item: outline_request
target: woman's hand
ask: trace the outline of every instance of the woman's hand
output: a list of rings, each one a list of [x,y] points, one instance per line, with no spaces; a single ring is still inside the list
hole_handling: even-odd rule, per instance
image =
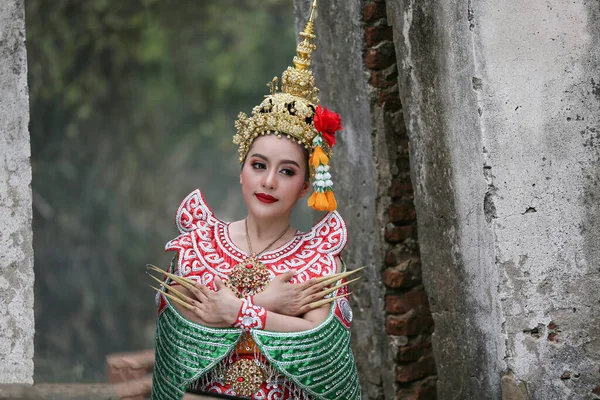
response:
[[[187,318],[204,325],[211,327],[231,327],[236,320],[243,301],[236,297],[234,293],[228,288],[224,284],[220,278],[216,276],[215,285],[218,291],[213,291],[204,285],[197,282],[189,292],[181,286],[177,285],[177,290],[191,298],[195,298],[192,303],[193,309],[184,311],[178,307]]]
[[[254,296],[254,303],[263,307],[270,311],[289,316],[297,316],[302,315],[311,310],[309,306],[310,303],[321,299],[319,292],[325,287],[314,279],[298,284],[293,284],[288,281],[297,273],[294,269],[274,278],[267,286],[264,291]]]

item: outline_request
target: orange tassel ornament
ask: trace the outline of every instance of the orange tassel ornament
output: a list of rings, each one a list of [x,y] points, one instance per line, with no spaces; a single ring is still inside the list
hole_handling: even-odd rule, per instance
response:
[[[310,165],[315,168],[316,168],[320,165],[328,165],[329,161],[329,159],[322,149],[321,146],[316,146],[311,157],[310,161]]]
[[[328,206],[328,210],[326,211],[333,211],[337,209],[337,202],[335,198],[334,194],[332,190],[330,190],[325,193],[326,195]]]
[[[308,200],[308,205],[314,209],[320,211],[326,211],[330,212],[336,210],[337,204],[332,188],[333,184],[329,170],[329,159],[322,149],[323,139],[320,135],[313,140],[314,150],[309,160],[309,165],[315,169],[315,178],[313,183],[314,191]]]

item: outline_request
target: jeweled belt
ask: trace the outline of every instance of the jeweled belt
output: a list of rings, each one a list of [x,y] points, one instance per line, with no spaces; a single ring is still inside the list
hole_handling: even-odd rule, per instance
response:
[[[265,376],[263,370],[254,356],[252,359],[246,358],[242,358],[230,364],[227,368],[225,376],[225,382],[238,394],[242,396],[251,396],[257,392],[265,381]],[[235,350],[238,355],[242,356],[246,356],[250,355],[255,356],[260,353],[260,351],[252,338],[248,333],[244,333]]]

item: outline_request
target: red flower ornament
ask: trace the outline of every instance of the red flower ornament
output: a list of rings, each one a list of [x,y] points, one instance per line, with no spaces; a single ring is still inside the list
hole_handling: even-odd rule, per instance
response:
[[[336,113],[329,110],[319,105],[316,110],[314,118],[314,125],[316,130],[321,133],[324,139],[328,144],[331,148],[336,143],[335,134],[338,130],[342,130],[342,125],[340,116]]]

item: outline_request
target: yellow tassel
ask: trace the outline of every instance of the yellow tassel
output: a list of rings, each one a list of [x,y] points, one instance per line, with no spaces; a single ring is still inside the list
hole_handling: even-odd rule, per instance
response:
[[[337,209],[337,204],[333,191],[330,190],[326,192],[326,196],[328,203],[328,207],[327,211],[333,211]]]
[[[315,209],[315,205],[316,201],[317,193],[315,190],[311,195],[308,200],[308,206],[314,209]]]
[[[308,200],[308,206],[318,211],[326,211],[330,212],[337,209],[337,203],[333,191],[321,192],[314,191],[311,195]]]
[[[317,146],[314,150],[310,160],[309,161],[311,165],[315,168],[316,168],[320,165],[328,165],[329,159],[322,149],[321,146]]]
[[[321,192],[318,192],[316,197],[316,201],[315,208],[320,211],[327,211],[329,205],[328,203],[326,194]]]

